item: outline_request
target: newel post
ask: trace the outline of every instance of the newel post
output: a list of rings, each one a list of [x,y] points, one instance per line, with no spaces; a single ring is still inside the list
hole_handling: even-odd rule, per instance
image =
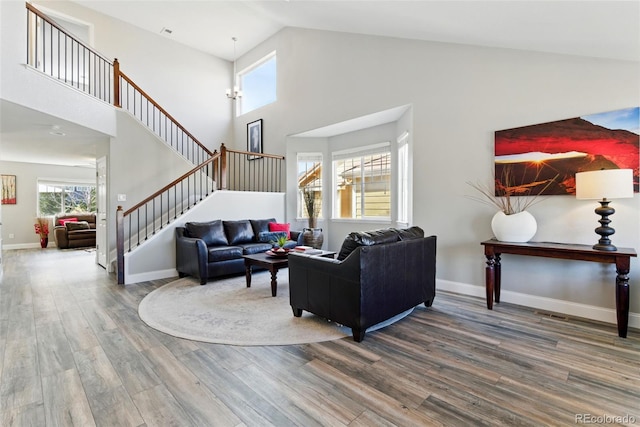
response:
[[[220,189],[225,190],[227,189],[227,150],[223,142],[220,149],[221,156],[220,173]]]
[[[116,261],[117,265],[117,284],[124,284],[124,219],[123,210],[122,206],[118,206],[116,214],[116,245],[117,257]]]
[[[113,86],[114,90],[114,106],[121,108],[120,97],[120,69],[119,62],[116,57],[113,62],[114,82]]]

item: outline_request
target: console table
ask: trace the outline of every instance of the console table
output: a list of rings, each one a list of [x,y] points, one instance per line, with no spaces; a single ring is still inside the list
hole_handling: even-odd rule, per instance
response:
[[[553,258],[604,263],[615,263],[617,272],[615,294],[616,292],[616,308],[618,335],[625,339],[627,335],[629,304],[629,283],[630,257],[637,257],[636,250],[629,248],[620,248],[616,251],[603,251],[595,250],[589,245],[585,245],[543,242],[536,242],[518,243],[502,242],[492,239],[480,243],[484,246],[486,260],[486,289],[487,309],[492,310],[495,295],[495,302],[499,304],[501,281],[501,254],[510,254]]]

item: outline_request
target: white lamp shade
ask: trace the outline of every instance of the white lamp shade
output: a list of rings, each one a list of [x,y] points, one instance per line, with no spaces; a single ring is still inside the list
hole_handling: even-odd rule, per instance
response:
[[[608,169],[606,170],[599,170],[576,173],[575,177],[576,183],[576,199],[603,199],[632,198],[634,194],[633,183],[633,169]]]

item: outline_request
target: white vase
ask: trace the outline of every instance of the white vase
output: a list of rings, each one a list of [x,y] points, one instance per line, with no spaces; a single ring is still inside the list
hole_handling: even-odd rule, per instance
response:
[[[497,240],[505,242],[528,242],[535,234],[537,230],[537,224],[535,218],[529,212],[525,211],[509,215],[504,214],[501,210],[494,215],[491,224],[492,230]]]

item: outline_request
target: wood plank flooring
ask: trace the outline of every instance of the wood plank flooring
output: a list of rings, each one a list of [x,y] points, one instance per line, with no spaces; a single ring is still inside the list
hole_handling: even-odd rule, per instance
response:
[[[94,262],[95,254],[80,250],[63,251],[50,249],[4,251],[4,276],[0,285],[0,426],[406,426],[431,425],[552,426],[581,424],[588,419],[602,425],[640,425],[640,331],[630,329],[627,339],[618,338],[615,325],[575,319],[567,319],[504,303],[489,312],[482,299],[439,292],[431,309],[418,308],[407,318],[387,328],[368,334],[362,343],[354,343],[350,338],[318,344],[265,347],[240,347],[200,343],[172,337],[147,327],[137,316],[137,305],[144,296],[167,280],[120,286]]]

